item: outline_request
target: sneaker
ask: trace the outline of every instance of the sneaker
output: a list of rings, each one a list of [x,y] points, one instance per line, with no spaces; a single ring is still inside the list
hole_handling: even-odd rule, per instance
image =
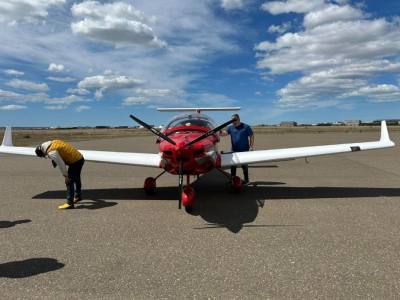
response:
[[[73,200],[74,203],[77,203],[81,201],[83,199],[81,197],[77,197],[75,196]]]
[[[74,205],[72,203],[72,205],[67,203],[63,203],[65,204],[58,206],[58,209],[64,210],[65,209],[74,209]]]
[[[247,180],[243,180],[242,183],[242,184],[246,186],[250,184],[251,183]]]

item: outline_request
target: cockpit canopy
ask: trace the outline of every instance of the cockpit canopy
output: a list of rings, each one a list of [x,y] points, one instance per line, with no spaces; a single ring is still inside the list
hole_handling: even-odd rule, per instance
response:
[[[193,113],[191,114],[185,114],[174,117],[170,122],[164,129],[168,130],[169,129],[180,126],[197,126],[209,129],[213,129],[215,127],[214,125],[214,121],[209,117],[203,114],[197,113]]]

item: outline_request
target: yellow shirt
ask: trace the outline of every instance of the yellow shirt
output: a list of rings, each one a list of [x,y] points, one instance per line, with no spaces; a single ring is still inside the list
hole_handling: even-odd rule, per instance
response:
[[[46,152],[49,153],[53,151],[57,151],[65,163],[66,165],[70,165],[78,161],[83,158],[82,154],[74,147],[69,144],[65,143],[64,141],[58,140],[53,140],[50,146],[47,150]]]

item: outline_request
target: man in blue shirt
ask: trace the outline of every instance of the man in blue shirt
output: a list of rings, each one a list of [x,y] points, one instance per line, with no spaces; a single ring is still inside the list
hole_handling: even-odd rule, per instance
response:
[[[250,126],[246,124],[241,122],[238,114],[232,115],[233,123],[227,127],[227,131],[222,133],[223,136],[230,135],[231,139],[232,147],[232,152],[241,152],[250,151],[254,150],[254,134]],[[244,164],[242,168],[244,176],[244,184],[249,184],[248,165]],[[231,166],[231,177],[236,176],[236,166]]]

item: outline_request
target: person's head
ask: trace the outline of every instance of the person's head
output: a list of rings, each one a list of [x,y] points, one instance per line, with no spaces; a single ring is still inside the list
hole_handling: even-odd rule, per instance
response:
[[[38,145],[35,150],[36,155],[41,158],[44,158],[45,156],[45,154],[42,149],[41,145]]]
[[[240,124],[240,118],[238,114],[233,114],[232,116],[233,124],[235,127],[239,126]]]

